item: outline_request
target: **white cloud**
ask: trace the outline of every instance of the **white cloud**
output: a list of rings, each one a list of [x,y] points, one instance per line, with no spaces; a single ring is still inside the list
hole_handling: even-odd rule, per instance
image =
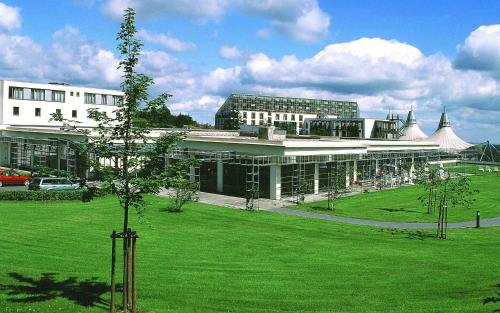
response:
[[[127,7],[131,7],[136,10],[138,18],[145,19],[155,19],[165,17],[182,17],[187,18],[217,20],[223,16],[229,4],[227,0],[178,0],[166,2],[163,0],[107,0],[102,7],[105,14],[115,19],[121,19],[124,11]]]
[[[4,29],[8,31],[15,31],[21,28],[21,27],[22,21],[21,23],[20,9],[16,7],[12,7],[0,2],[0,29]]]
[[[317,6],[316,6],[308,10],[304,10],[301,15],[296,18],[295,20],[289,21],[274,20],[272,24],[278,29],[293,38],[299,41],[311,43],[311,42],[315,42],[325,37],[329,33],[330,21],[330,17]]]
[[[170,50],[178,52],[195,50],[198,47],[192,42],[186,41],[182,41],[174,37],[169,34],[163,33],[154,33],[147,31],[144,29],[140,29],[137,34],[137,37],[146,41],[155,43],[160,44]]]
[[[455,66],[460,69],[464,69],[494,72],[500,77],[500,24],[495,25],[482,26],[473,31],[465,40],[463,44],[457,47],[457,57],[455,62]]]
[[[174,102],[168,106],[173,111],[180,113],[186,113],[199,115],[208,114],[208,118],[203,121],[206,122],[213,122],[214,114],[224,102],[226,98],[215,96],[211,96],[205,95],[198,98],[187,100]]]
[[[498,135],[491,132],[482,134],[472,131],[468,134],[462,126],[476,122],[459,113],[463,110],[472,111],[477,115],[499,116],[500,112],[500,81],[484,71],[465,71],[454,68],[453,61],[440,54],[426,56],[416,47],[396,41],[377,38],[362,38],[350,42],[331,44],[309,58],[301,59],[293,55],[286,55],[280,58],[274,58],[262,53],[251,54],[243,65],[225,68],[217,68],[204,76],[203,86],[206,91],[214,95],[226,96],[232,91],[239,91],[277,95],[352,100],[357,101],[365,116],[373,115],[381,117],[390,109],[405,115],[412,105],[423,119],[431,122],[425,123],[428,133],[436,128],[435,122],[431,124],[445,105],[456,120],[456,125],[461,125],[457,132],[467,138],[473,133],[483,138],[488,134],[499,141]],[[499,126],[500,120],[494,119]]]
[[[230,46],[224,45],[219,48],[219,56],[220,56],[225,59],[232,60],[236,60],[241,59],[244,57],[244,53],[239,48],[235,46]]]
[[[52,45],[46,46],[34,42],[30,37],[0,34],[0,76],[12,79],[43,81],[60,81],[97,86],[119,86],[120,72],[116,69],[118,61],[112,52],[104,49],[99,45],[84,38],[75,27],[67,26],[53,34]]]
[[[163,0],[107,0],[102,7],[104,13],[108,16],[115,19],[121,19],[124,11],[128,6],[135,9],[139,19],[154,19],[176,17],[187,18],[204,21],[217,21],[233,9],[242,13],[262,18],[269,21],[271,28],[296,40],[304,42],[315,42],[325,37],[329,32],[330,18],[319,6],[316,0],[268,0],[264,1],[244,0],[181,0],[169,1],[167,6]],[[259,32],[260,36],[269,36],[272,31],[268,30]]]

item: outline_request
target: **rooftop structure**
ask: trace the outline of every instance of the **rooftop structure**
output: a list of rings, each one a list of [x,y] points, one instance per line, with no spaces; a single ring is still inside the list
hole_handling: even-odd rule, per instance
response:
[[[473,145],[466,142],[456,135],[452,128],[446,112],[443,112],[440,119],[439,125],[436,131],[432,135],[428,137],[428,141],[432,141],[440,145],[440,149],[448,151],[459,151],[467,149]]]
[[[417,123],[417,121],[415,115],[411,109],[408,114],[405,126],[402,131],[402,134],[400,138],[402,140],[419,140],[427,138],[427,136],[420,128]]]
[[[236,118],[230,115],[232,111],[237,111],[243,123],[250,125],[274,125],[286,129],[297,135],[302,130],[304,119],[309,118],[315,118],[319,116],[330,118],[355,118],[359,117],[359,112],[357,102],[331,100],[288,97],[269,96],[265,95],[231,94],[217,112],[215,116],[215,125],[216,129],[229,129],[229,120]]]

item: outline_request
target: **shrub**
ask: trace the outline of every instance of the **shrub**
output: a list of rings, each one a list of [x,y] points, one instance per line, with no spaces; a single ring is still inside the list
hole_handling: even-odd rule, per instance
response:
[[[30,190],[16,190],[0,191],[0,200],[29,201],[35,201],[58,200],[79,200],[84,201],[89,195],[89,190],[85,189],[78,189],[76,190],[52,191],[42,190],[38,190],[34,191]],[[91,197],[97,197],[104,196],[110,193],[105,189],[94,188],[91,192]]]
[[[39,190],[35,191],[27,190],[20,190],[4,191],[0,192],[0,200],[20,200],[18,201],[27,200],[37,201],[44,200],[81,200],[84,192],[83,188],[78,190],[56,191]]]

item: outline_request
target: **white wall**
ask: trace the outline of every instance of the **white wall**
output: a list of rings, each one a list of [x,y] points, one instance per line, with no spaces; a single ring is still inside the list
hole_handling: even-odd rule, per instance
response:
[[[81,127],[91,127],[96,126],[96,122],[87,118],[87,110],[91,108],[96,108],[107,113],[109,116],[117,108],[112,105],[112,96],[123,96],[123,92],[114,90],[49,84],[32,83],[12,81],[0,81],[3,87],[0,91],[1,92],[0,103],[0,124],[10,125],[31,126],[62,126],[62,122],[49,121],[52,113],[56,113],[56,109],[60,109],[64,118],[81,122],[77,125]],[[46,100],[42,101],[14,99],[9,99],[9,87],[16,87],[42,89],[47,90],[65,91],[65,102],[55,102],[51,101],[51,92],[46,92]],[[97,104],[84,104],[84,93],[91,93],[96,94],[96,100]],[[101,94],[108,95],[108,105],[99,104]],[[13,116],[13,107],[19,107],[19,116]],[[35,108],[41,108],[41,116],[35,116]],[[72,118],[72,111],[77,110],[77,118]],[[73,96],[70,95],[73,91]]]

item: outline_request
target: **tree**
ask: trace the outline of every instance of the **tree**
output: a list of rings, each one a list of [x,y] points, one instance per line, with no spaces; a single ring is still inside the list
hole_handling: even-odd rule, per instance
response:
[[[167,210],[174,212],[180,212],[185,204],[190,201],[197,201],[199,192],[199,184],[191,174],[190,176],[190,169],[199,166],[199,160],[192,158],[180,159],[169,167],[169,174],[166,178],[166,182],[165,187],[167,188],[169,196],[174,200],[173,205]]]
[[[438,193],[443,184],[442,176],[444,173],[438,169],[434,169],[429,165],[427,166],[425,165],[417,168],[415,182],[423,187],[425,192],[424,195],[419,196],[418,199],[422,204],[427,207],[427,213],[431,214],[434,212],[438,197]]]
[[[336,204],[336,200],[341,197],[340,196],[340,190],[345,188],[345,178],[340,175],[338,171],[338,169],[335,174],[332,170],[328,174],[328,178],[327,207],[328,209],[333,211],[337,208],[335,206]]]
[[[234,108],[231,108],[226,114],[224,121],[223,128],[223,129],[228,130],[237,130],[239,129],[241,124],[244,124],[242,117],[238,109]]]
[[[155,173],[147,178],[136,175],[149,161],[154,156],[150,153],[151,147],[156,145],[154,139],[149,135],[150,131],[147,124],[141,123],[139,118],[143,106],[148,110],[159,110],[164,107],[170,95],[166,93],[161,94],[153,100],[149,100],[148,88],[155,83],[151,78],[143,74],[137,73],[135,69],[139,61],[142,44],[136,37],[137,30],[135,26],[135,13],[133,9],[127,8],[124,13],[124,19],[117,35],[118,47],[121,57],[118,68],[123,72],[121,87],[125,95],[123,101],[119,102],[113,116],[109,116],[104,112],[97,109],[89,109],[89,117],[97,122],[98,126],[94,129],[95,135],[89,139],[89,151],[95,155],[94,163],[98,165],[101,158],[106,158],[115,160],[117,171],[114,183],[114,190],[123,209],[123,237],[127,233],[129,225],[129,210],[134,207],[139,216],[143,218],[145,207],[143,193],[157,193],[162,184],[164,177]],[[126,275],[128,269],[127,264],[127,240],[123,239],[123,272],[124,310],[127,310],[127,291],[130,287]]]
[[[428,213],[432,215],[437,205],[438,211],[437,238],[446,239],[447,234],[448,209],[460,207],[469,209],[475,201],[474,195],[480,191],[471,187],[469,176],[462,176],[454,178],[451,175],[445,168],[434,169],[430,166],[427,168],[417,170],[417,182],[424,186],[426,193],[418,198],[427,208]]]

